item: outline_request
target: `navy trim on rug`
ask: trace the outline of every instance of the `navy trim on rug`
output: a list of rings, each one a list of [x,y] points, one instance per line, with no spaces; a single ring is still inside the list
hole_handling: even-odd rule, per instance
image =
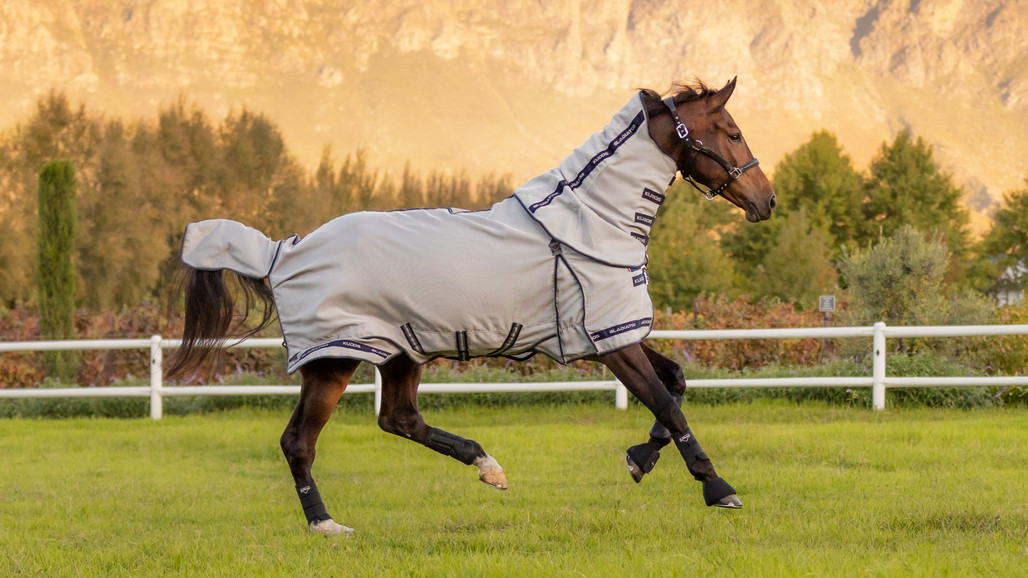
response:
[[[667,196],[663,194],[648,188],[644,188],[642,195],[644,199],[652,202],[658,205],[662,205]]]
[[[290,359],[290,363],[302,360],[311,354],[320,350],[331,347],[337,347],[351,349],[379,356],[386,359],[390,356],[390,352],[379,349],[350,340],[338,340],[316,346],[306,350],[294,356]]]
[[[577,175],[575,179],[569,183],[562,179],[553,191],[542,200],[528,206],[529,213],[533,213],[540,208],[548,205],[558,196],[562,193],[565,187],[573,190],[579,187],[598,165],[608,158],[612,157],[619,148],[632,136],[637,132],[644,120],[645,116],[644,112],[640,111],[627,127],[611,141],[609,145],[590,159]]]
[[[635,213],[634,222],[642,224],[649,226],[652,226],[655,220],[654,216],[649,215],[642,213]]]
[[[592,341],[600,341],[626,332],[651,326],[652,324],[652,318],[643,318],[613,326],[590,334]]]

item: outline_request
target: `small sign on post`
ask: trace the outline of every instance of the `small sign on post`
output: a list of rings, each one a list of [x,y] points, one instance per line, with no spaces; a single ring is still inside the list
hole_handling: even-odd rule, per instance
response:
[[[819,298],[819,311],[823,313],[823,327],[831,327],[832,321],[832,314],[836,309],[836,297],[833,295],[821,295]],[[826,338],[822,340],[822,361],[827,360],[832,354],[832,343],[830,339]]]
[[[826,313],[834,312],[836,309],[836,297],[833,295],[820,295],[819,298],[819,311]]]

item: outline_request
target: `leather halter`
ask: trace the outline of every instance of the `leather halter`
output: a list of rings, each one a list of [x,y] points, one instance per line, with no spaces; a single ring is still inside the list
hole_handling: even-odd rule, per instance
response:
[[[741,166],[734,166],[715,151],[706,146],[699,140],[692,138],[687,127],[679,118],[673,95],[663,99],[676,124],[675,131],[679,138],[684,141],[690,152],[683,160],[676,161],[677,167],[685,179],[710,200],[719,195],[748,170],[758,166],[759,162],[757,158],[753,158]],[[728,174],[727,179],[717,187],[704,190],[697,185],[689,171],[689,166],[695,158],[697,152],[713,160],[723,167]]]

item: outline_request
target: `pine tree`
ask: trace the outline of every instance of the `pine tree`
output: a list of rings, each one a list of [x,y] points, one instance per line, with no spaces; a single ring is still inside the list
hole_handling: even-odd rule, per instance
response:
[[[38,259],[38,284],[42,335],[46,339],[69,339],[74,337],[73,326],[75,308],[76,272],[74,260],[76,217],[76,184],[74,170],[69,161],[51,161],[40,171],[38,189],[39,234],[37,239]],[[70,381],[74,378],[76,367],[76,357],[73,351],[53,351],[46,354],[46,371],[48,376]]]
[[[861,202],[864,194],[862,177],[853,167],[850,158],[844,154],[835,136],[827,131],[814,132],[809,141],[790,153],[775,167],[773,183],[779,202],[772,220],[754,224],[742,224],[726,235],[723,243],[746,280],[755,280],[747,290],[757,294],[764,294],[765,287],[760,280],[763,276],[760,270],[768,252],[780,240],[789,215],[804,210],[811,225],[828,233],[816,240],[824,245],[811,248],[831,259],[836,259],[842,246],[854,248],[862,230]]]
[[[880,236],[889,237],[900,228],[908,225],[928,234],[941,234],[955,262],[951,264],[950,279],[961,278],[969,242],[968,224],[970,216],[961,201],[962,190],[953,184],[951,175],[943,172],[934,160],[932,147],[919,137],[915,139],[909,130],[902,130],[891,145],[883,144],[877,156],[872,160],[865,186],[867,201],[864,205],[864,230],[862,234],[862,244],[874,241]]]
[[[1025,188],[1004,193],[1004,202],[996,212],[990,229],[977,248],[979,255],[973,268],[975,274],[972,280],[977,288],[996,294],[1003,292],[1023,292],[1028,286],[1028,179],[1025,179]]]
[[[776,216],[783,216],[803,208],[813,224],[825,230],[830,234],[829,246],[831,255],[837,255],[841,246],[852,246],[859,233],[861,217],[861,204],[864,193],[862,176],[853,168],[850,158],[844,154],[834,135],[827,131],[818,131],[813,134],[810,140],[795,151],[789,154],[776,166],[773,185],[778,196],[782,200],[776,210]]]

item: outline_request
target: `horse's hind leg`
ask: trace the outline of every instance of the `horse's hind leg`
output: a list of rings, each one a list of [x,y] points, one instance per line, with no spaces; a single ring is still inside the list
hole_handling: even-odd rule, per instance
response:
[[[433,450],[456,459],[467,465],[476,465],[480,480],[496,488],[503,490],[507,489],[507,482],[503,470],[493,457],[488,455],[478,443],[430,426],[425,423],[417,407],[417,389],[420,382],[421,367],[405,356],[398,356],[379,367],[382,379],[382,399],[379,420],[380,427],[385,431],[420,443]]]
[[[660,450],[672,441],[670,431],[656,420],[650,429],[648,441],[632,447],[627,450],[626,460],[630,474],[636,483],[640,482],[645,474],[652,470],[660,456]],[[686,388],[686,382],[680,365],[642,343],[641,347],[659,379],[671,396],[677,406],[681,405],[683,395]]]
[[[353,530],[335,522],[327,512],[310,471],[315,457],[315,446],[320,432],[331,416],[335,406],[360,362],[352,359],[320,359],[312,361],[301,368],[302,382],[299,401],[281,438],[281,446],[293,476],[299,498],[311,532],[328,535],[345,533],[349,534]]]
[[[658,422],[669,430],[671,437],[694,478],[703,483],[703,495],[707,505],[729,508],[741,508],[741,503],[735,494],[735,490],[724,480],[718,476],[709,458],[703,451],[691,430],[678,404],[664,386],[643,348],[635,345],[595,358],[610,368],[615,375],[654,415]]]

